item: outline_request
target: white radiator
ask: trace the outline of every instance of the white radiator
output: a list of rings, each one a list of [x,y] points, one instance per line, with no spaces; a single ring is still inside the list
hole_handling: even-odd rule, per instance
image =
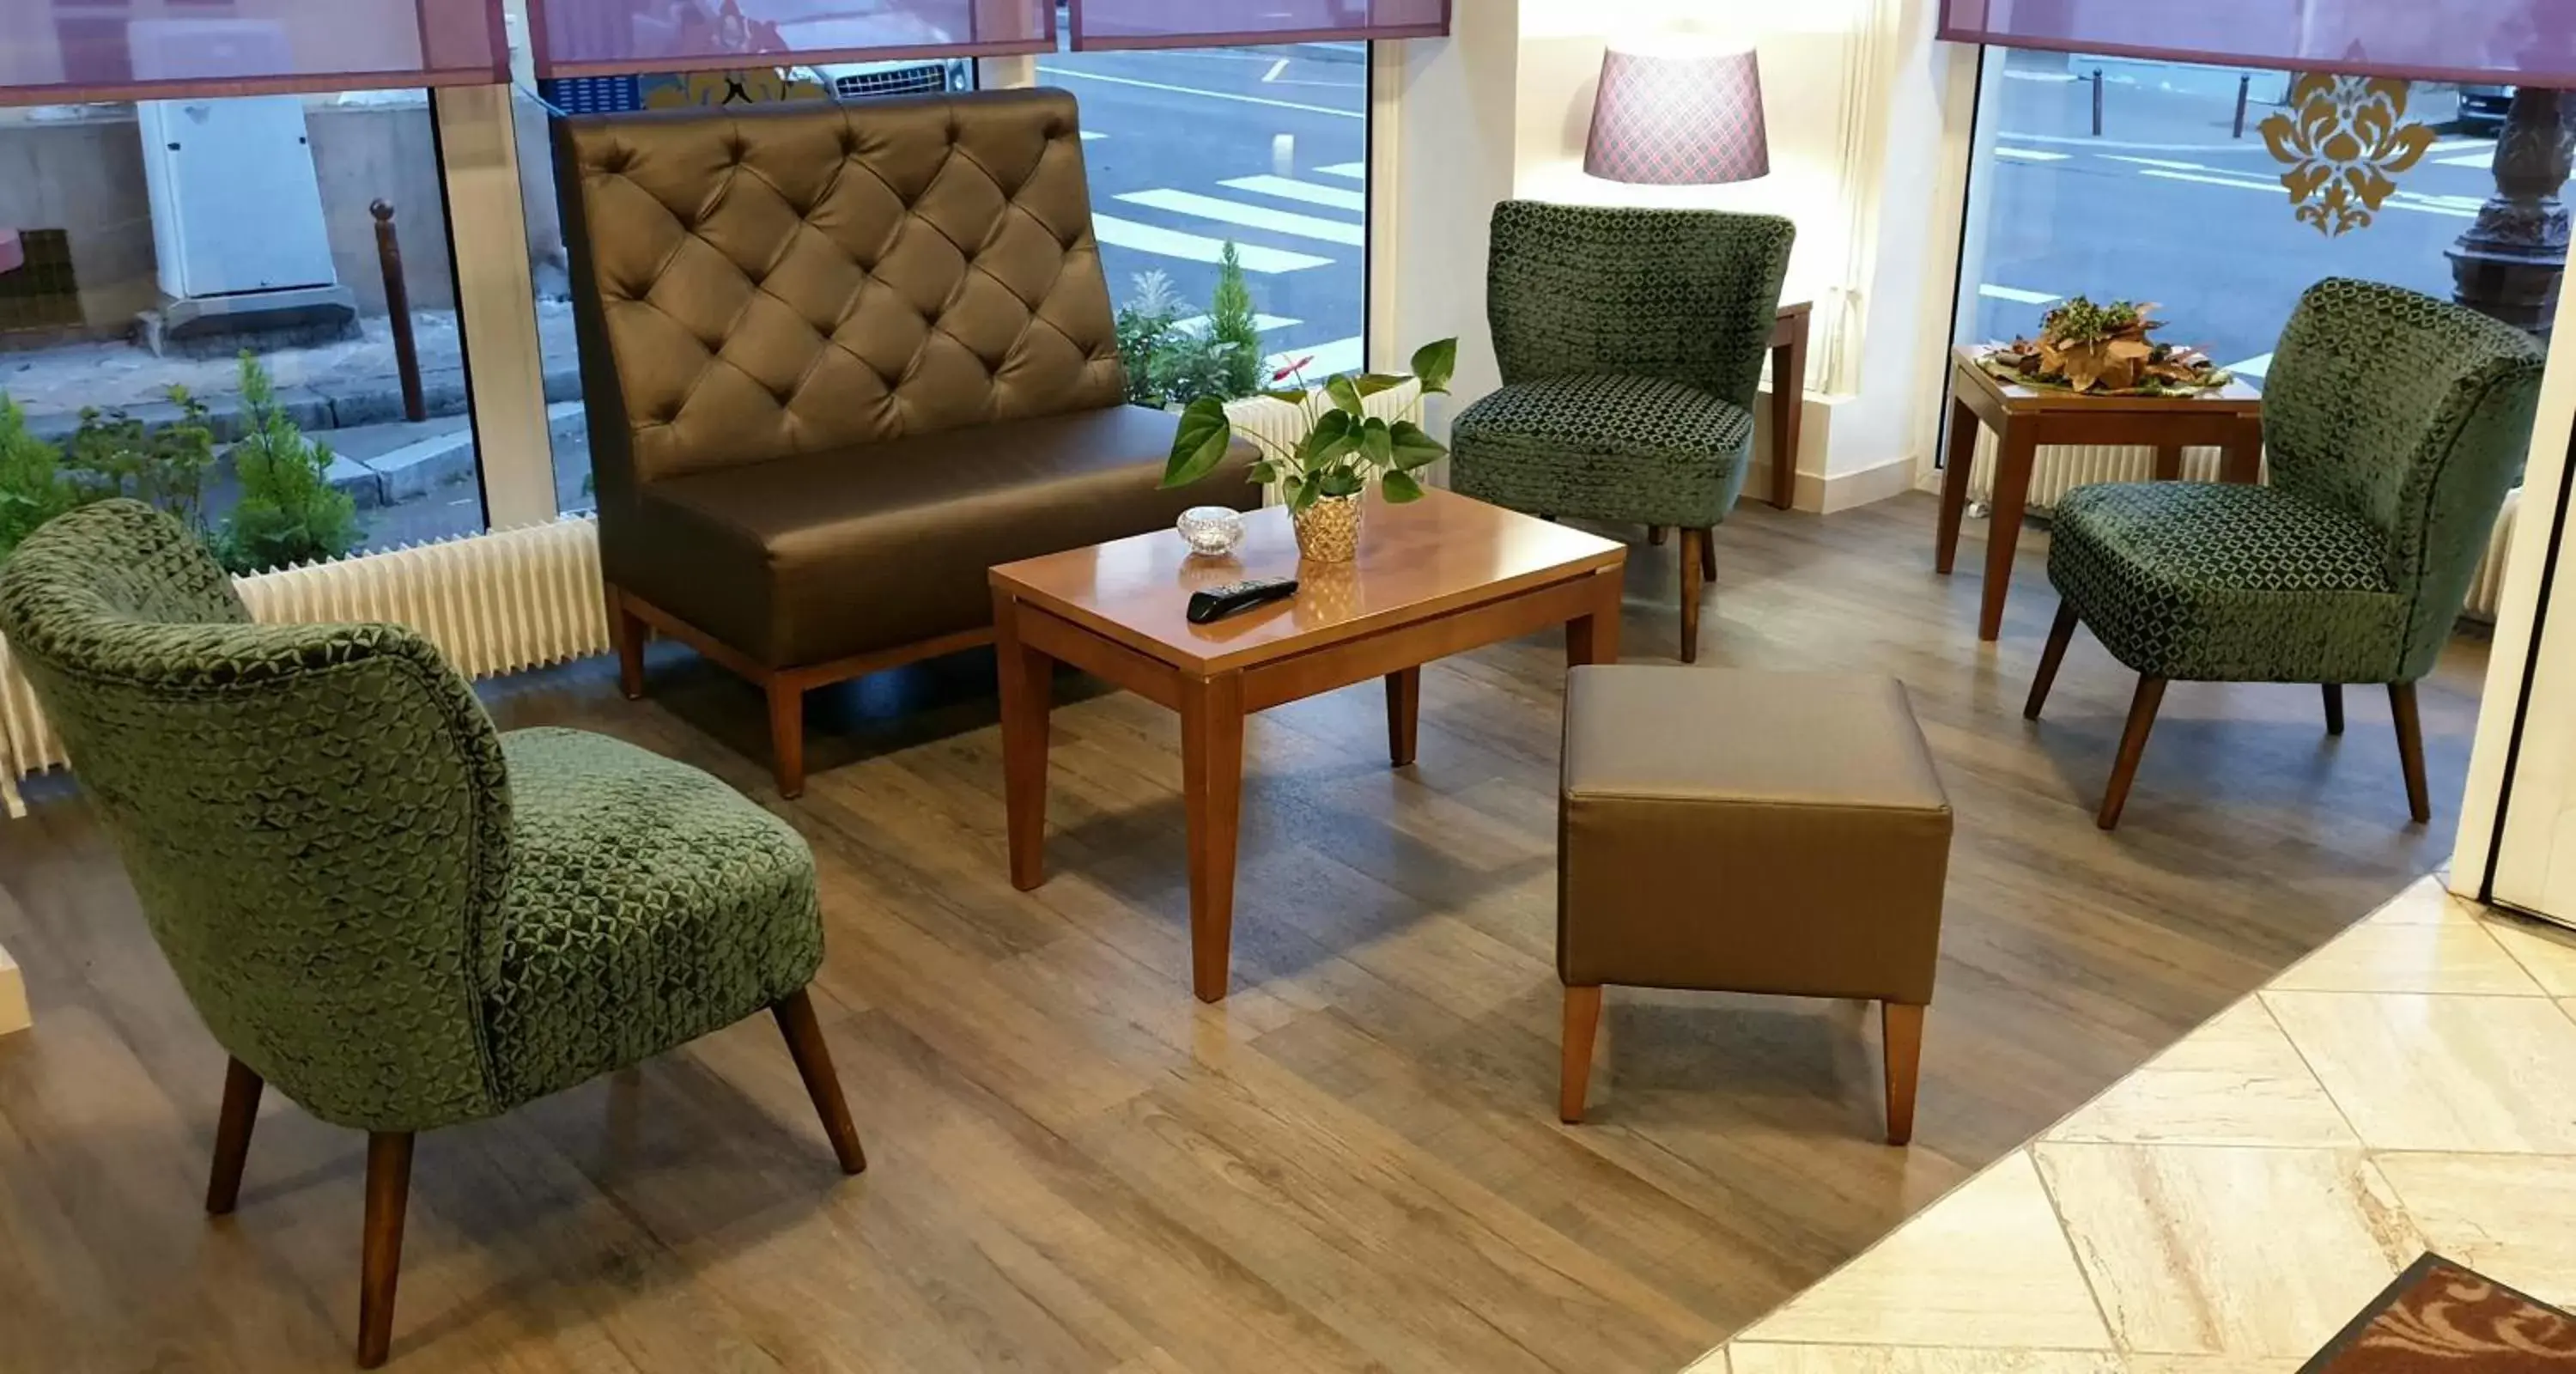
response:
[[[2070,489],[2090,483],[2144,481],[2154,477],[2154,450],[2146,447],[2088,446],[2050,446],[2039,449],[2028,495],[2028,508],[2043,512],[2053,507]],[[2508,494],[2463,608],[2470,618],[2493,621],[2502,587],[2505,556],[2513,535],[2521,493],[2519,487]],[[1980,503],[1991,503],[1998,444],[1992,430],[1980,430],[1970,477],[1970,499]],[[2184,480],[2217,481],[2220,475],[2222,452],[2214,447],[2185,448],[2181,471]]]
[[[1285,449],[1293,449],[1303,440],[1311,425],[1311,417],[1296,405],[1262,396],[1229,403],[1225,410],[1239,432]],[[1410,383],[1367,398],[1362,405],[1367,414],[1390,421],[1408,420],[1420,425],[1425,411],[1419,385]],[[1430,480],[1437,481],[1445,476],[1445,461],[1430,468]],[[1275,502],[1279,495],[1274,491],[1270,498]]]
[[[498,676],[607,652],[610,646],[594,520],[587,516],[241,577],[236,586],[255,619],[265,623],[393,622],[409,626],[436,645],[454,667],[471,679]],[[25,680],[0,642],[0,734],[5,734],[6,768],[0,771],[0,798],[12,816],[25,814],[15,779],[68,763]]]

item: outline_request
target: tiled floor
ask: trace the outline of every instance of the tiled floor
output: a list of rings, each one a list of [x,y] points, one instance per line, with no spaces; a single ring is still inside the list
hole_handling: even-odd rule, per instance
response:
[[[2430,1248],[2553,1303],[2576,1306],[2576,946],[2576,934],[2485,915],[2426,880],[1923,1212],[1861,1256],[1696,1363],[1687,1374],[2290,1374],[2420,1253]]]

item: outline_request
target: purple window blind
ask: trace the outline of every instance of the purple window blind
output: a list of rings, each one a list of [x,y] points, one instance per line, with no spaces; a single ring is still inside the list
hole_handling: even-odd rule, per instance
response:
[[[1155,48],[1433,37],[1449,34],[1452,0],[1071,0],[1072,46],[1077,50]]]
[[[499,0],[0,0],[0,104],[16,105],[501,83],[507,80],[507,54]]]
[[[1051,51],[1056,47],[1055,0],[529,0],[537,74],[542,78],[959,57],[985,57]]]
[[[2215,65],[2481,83],[2576,87],[2576,0],[2159,0],[2155,3],[2112,3],[2108,0],[1944,0],[1941,38],[2014,47],[2183,61]]]

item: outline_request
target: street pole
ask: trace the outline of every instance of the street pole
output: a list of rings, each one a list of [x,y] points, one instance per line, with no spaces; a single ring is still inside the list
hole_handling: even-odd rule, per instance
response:
[[[2101,137],[2104,131],[2104,74],[2102,69],[2096,67],[2091,74],[2091,130],[2094,137]]]
[[[2244,136],[2250,101],[2251,73],[2242,73],[2240,77],[2239,89],[2236,101],[2233,126],[2233,137],[2241,140]]]
[[[395,222],[396,207],[379,198],[369,207],[376,224],[376,240],[406,419],[416,424],[427,419],[427,409],[400,246]]]
[[[2568,181],[2576,148],[2576,94],[2525,86],[2517,90],[2497,142],[2493,170],[2497,191],[2481,209],[2472,227],[2447,252],[2455,271],[2455,301],[2547,339],[2565,273],[2571,236],[2570,211],[2559,196]]]

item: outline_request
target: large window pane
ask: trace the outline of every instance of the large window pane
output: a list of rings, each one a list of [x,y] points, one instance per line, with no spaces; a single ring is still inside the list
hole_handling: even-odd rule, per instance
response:
[[[2166,341],[2204,345],[2215,359],[2259,388],[2283,325],[2305,288],[2327,276],[2363,277],[2451,299],[2456,291],[2452,251],[2497,185],[2491,166],[2508,91],[2418,84],[2298,86],[2290,74],[1998,49],[1987,50],[1958,317],[1958,343],[1978,343],[2034,333],[2048,308],[2073,295],[2160,303]],[[2263,126],[2274,118],[2287,121],[2278,153]],[[2298,199],[2284,177],[2312,189]]]
[[[1237,344],[1275,365],[1311,358],[1314,376],[1363,366],[1367,280],[1368,44],[1328,43],[1293,46],[1053,55],[1038,64],[1040,82],[1070,88],[1081,101],[1097,232],[1115,299],[1132,310],[1147,295],[1181,327],[1128,365],[1140,389],[1155,375],[1170,378],[1172,395],[1196,390],[1186,335],[1205,331],[1217,309],[1221,259],[1230,243],[1240,264],[1259,339]]]
[[[13,466],[10,482],[45,486],[35,500],[81,499],[116,489],[190,513],[242,565],[478,531],[485,525],[456,316],[447,217],[428,93],[401,91],[0,109],[0,233],[15,233],[24,262],[0,274],[0,390],[21,413],[26,434],[65,455],[53,482]],[[327,449],[327,488],[349,499],[345,516],[330,497],[300,497],[254,458],[268,452],[321,462]],[[407,295],[417,363],[410,405],[388,294]],[[400,247],[399,293],[390,293],[373,205],[388,207]]]

